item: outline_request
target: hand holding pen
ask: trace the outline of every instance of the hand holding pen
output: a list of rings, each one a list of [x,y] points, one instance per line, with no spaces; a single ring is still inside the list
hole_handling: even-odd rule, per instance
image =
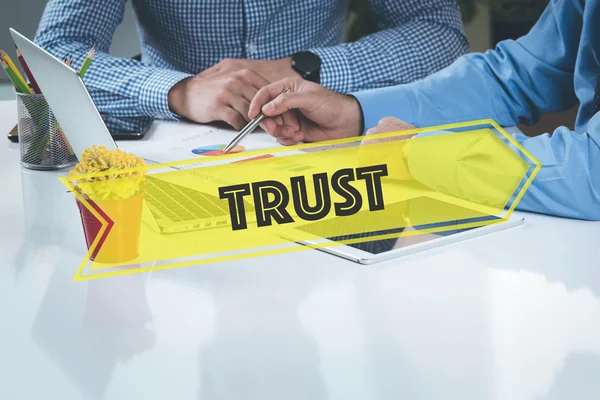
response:
[[[249,113],[249,118],[255,118],[261,114],[266,116],[262,122],[263,126],[268,133],[275,137],[280,144],[287,145],[293,145],[303,142],[317,142],[359,136],[363,131],[362,112],[359,102],[354,97],[337,93],[327,89],[320,85],[299,78],[297,79],[285,79],[266,86],[260,89],[250,104]],[[281,93],[287,88],[290,92]]]
[[[254,131],[266,117],[263,113],[256,117],[247,124],[238,134],[235,138],[226,145],[223,151],[226,153],[236,146],[244,137]],[[283,90],[282,94],[288,93],[290,90],[286,88]]]

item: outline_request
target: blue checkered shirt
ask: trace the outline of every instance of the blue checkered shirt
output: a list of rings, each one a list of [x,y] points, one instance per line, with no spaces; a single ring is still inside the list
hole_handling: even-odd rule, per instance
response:
[[[180,80],[198,73],[226,58],[279,59],[302,50],[310,50],[322,58],[321,85],[343,93],[410,82],[424,77],[448,65],[469,49],[456,0],[371,0],[372,9],[381,30],[354,43],[343,43],[344,28],[348,11],[348,0],[132,0],[142,47],[142,61],[114,57],[108,53],[115,30],[123,19],[126,0],[48,0],[34,41],[62,60],[72,55],[74,68],[80,67],[86,54],[93,45],[97,44],[96,56],[84,79],[93,99],[112,130],[136,130],[150,119],[177,119],[169,109],[167,95],[170,88]]]

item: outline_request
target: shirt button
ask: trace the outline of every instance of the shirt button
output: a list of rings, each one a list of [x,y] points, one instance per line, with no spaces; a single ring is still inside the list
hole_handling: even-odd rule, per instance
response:
[[[248,53],[253,53],[257,51],[257,46],[255,44],[251,43],[250,43],[246,45],[246,49]]]

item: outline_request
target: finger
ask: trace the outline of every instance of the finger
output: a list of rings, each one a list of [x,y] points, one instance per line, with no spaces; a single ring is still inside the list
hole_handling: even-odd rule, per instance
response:
[[[380,127],[376,126],[371,128],[366,131],[366,135],[372,135],[380,133],[382,133],[382,131],[380,131]]]
[[[269,134],[273,134],[275,130],[278,126],[277,122],[270,118],[267,118],[261,123],[261,127]]]
[[[294,138],[277,138],[277,142],[285,146],[289,146],[297,144],[301,142],[299,141]]]
[[[378,134],[383,133],[387,133],[392,131],[397,130],[396,128],[398,125],[387,122],[379,122],[378,125],[367,130],[367,134],[370,135]]]
[[[263,121],[260,125],[265,131],[270,132],[274,131],[278,126],[285,125],[291,127],[295,130],[299,130],[299,123],[296,115],[295,115],[291,111],[289,115],[284,114],[281,116],[276,116],[271,118],[267,118],[263,120]]]
[[[300,126],[298,116],[296,112],[294,111],[289,111],[279,116],[274,118],[280,118],[283,122],[279,125],[286,125],[291,127],[295,129],[295,130],[299,130]]]
[[[230,93],[245,100],[249,104],[260,88],[268,84],[268,81],[255,72],[247,69],[243,69],[233,73],[225,71],[220,78],[216,78],[222,86],[224,88]]]
[[[383,117],[379,122],[379,124],[386,126],[393,127],[397,129],[412,129],[416,128],[416,127],[409,123],[394,117]]]
[[[281,116],[276,116],[276,117],[264,119],[259,125],[263,130],[267,131],[267,126],[265,125],[265,121],[272,121],[267,123],[270,127],[271,122],[273,124],[271,129],[274,129],[276,126],[283,125],[283,120]]]
[[[288,139],[293,138],[294,135],[296,131],[295,129],[289,126],[281,125],[283,126],[277,126],[274,130],[272,135],[278,139]]]
[[[304,137],[303,132],[295,130],[291,127],[287,126],[281,126],[277,127],[273,135],[280,144],[287,145],[294,145],[299,143],[303,141]]]
[[[245,99],[250,105],[250,103],[257,93],[259,89],[255,87],[252,83],[250,83],[245,80],[240,80],[237,91],[238,91],[237,95]]]
[[[381,143],[391,141],[398,140],[398,137],[378,138],[374,139],[369,137],[371,136],[383,133],[387,133],[391,131],[382,126],[378,126],[367,130],[367,131],[363,141],[362,140],[361,145]]]
[[[378,126],[380,126],[388,132],[415,129],[413,125],[401,120],[394,117],[384,117],[379,121]]]
[[[387,116],[389,117],[384,117],[378,122],[378,126],[380,124],[388,124],[401,123],[403,122],[399,119],[394,117],[391,117]]]
[[[269,81],[255,71],[249,69],[245,69],[237,72],[237,77],[245,84],[241,87],[243,88],[242,95],[250,102],[252,101],[258,91],[269,84]]]
[[[246,121],[238,111],[228,106],[225,106],[219,109],[218,118],[238,130],[240,130],[246,125]]]
[[[277,126],[285,124],[283,122],[283,118],[280,116],[276,116],[276,117],[264,119],[259,125],[261,128],[267,132],[272,131],[277,127]]]
[[[299,143],[305,141],[306,141],[306,136],[303,131],[301,131],[297,130],[294,134],[295,135],[293,137],[295,141]]]
[[[262,108],[263,114],[270,116],[281,115],[292,110],[298,110],[301,112],[308,110],[315,104],[315,94],[289,92],[287,93],[283,93],[276,97]]]
[[[243,117],[244,123],[250,122],[247,116],[249,107],[249,101],[242,97],[232,94],[229,98],[226,104],[227,104],[236,111]]]
[[[297,88],[298,84],[297,80],[291,78],[287,78],[270,84],[265,86],[258,91],[252,100],[250,105],[249,116],[250,118],[254,118],[260,114],[264,105],[265,105],[281,94],[286,89],[293,91]]]
[[[279,141],[281,141],[292,144],[296,144],[304,141],[305,137],[304,133],[293,128],[288,126],[281,126],[277,127],[272,135]]]
[[[366,135],[373,135],[383,133],[388,133],[408,129],[405,124],[398,120],[394,119],[396,121],[392,121],[386,120],[388,121],[381,120],[378,125],[367,130]]]

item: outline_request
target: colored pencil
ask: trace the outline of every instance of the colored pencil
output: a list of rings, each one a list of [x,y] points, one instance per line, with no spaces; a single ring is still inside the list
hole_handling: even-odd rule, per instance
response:
[[[95,50],[96,46],[93,46],[89,53],[87,55],[81,68],[79,72],[80,77],[83,78],[93,59],[95,54]]]
[[[0,49],[0,55],[8,65],[9,69],[6,71],[11,70],[14,77],[22,84],[18,86],[21,91],[21,89],[26,90],[21,93],[27,93],[31,94],[32,92],[27,83],[24,79],[8,54],[4,50]]]
[[[9,64],[4,57],[0,55],[0,63],[12,82],[16,90],[21,93],[27,93],[31,94],[31,91],[27,85],[22,83],[22,82],[11,68]]]
[[[40,88],[35,79],[17,46],[15,46],[17,57],[23,68],[23,69],[29,80],[32,88],[34,92],[40,94],[41,92]]]
[[[5,62],[2,56],[0,56],[0,64],[7,74],[15,90],[18,91],[17,87],[17,83],[13,80],[12,76],[8,73],[8,67],[9,69],[8,63]]]

